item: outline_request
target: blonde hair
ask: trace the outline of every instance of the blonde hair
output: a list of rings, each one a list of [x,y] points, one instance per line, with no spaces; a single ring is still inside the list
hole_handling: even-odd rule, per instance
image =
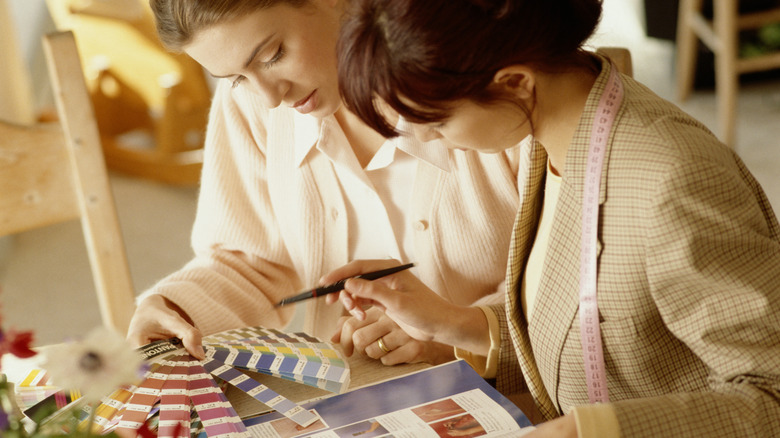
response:
[[[179,52],[190,42],[199,31],[212,25],[279,4],[286,4],[297,7],[307,4],[309,0],[149,0],[150,6],[154,16],[157,32],[161,41],[166,48],[172,51]]]

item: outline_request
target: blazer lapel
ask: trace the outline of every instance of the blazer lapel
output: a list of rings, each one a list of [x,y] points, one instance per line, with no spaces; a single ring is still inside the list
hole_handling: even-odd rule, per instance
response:
[[[581,192],[572,189],[564,180],[555,214],[555,220],[550,236],[542,275],[536,299],[533,318],[529,327],[529,335],[532,340],[537,361],[542,373],[543,380],[555,405],[560,409],[557,397],[558,391],[560,363],[563,346],[568,336],[579,336],[579,326],[576,320],[579,306],[579,278],[581,222],[579,209]]]
[[[584,113],[567,154],[565,173],[555,215],[539,289],[536,300],[534,314],[539,315],[528,328],[540,369],[544,370],[542,378],[556,405],[560,408],[557,398],[560,375],[560,364],[564,344],[569,336],[577,337],[576,344],[580,346],[580,332],[578,319],[579,299],[580,257],[582,226],[582,201],[591,130],[596,107],[606,85],[612,67],[606,62],[588,99]],[[599,207],[606,201],[606,182],[611,140],[607,143],[599,190]],[[602,243],[599,234],[596,247],[597,260],[601,253]],[[583,364],[583,386],[585,377]]]
[[[557,416],[557,412],[544,386],[535,358],[528,334],[526,321],[521,308],[520,299],[520,286],[524,268],[533,243],[541,209],[542,193],[547,162],[547,153],[537,141],[532,141],[529,147],[525,147],[520,169],[526,172],[523,185],[521,187],[521,203],[516,219],[510,246],[506,282],[507,286],[506,303],[511,338],[519,357],[519,364],[531,394],[537,402],[537,406],[546,420]]]

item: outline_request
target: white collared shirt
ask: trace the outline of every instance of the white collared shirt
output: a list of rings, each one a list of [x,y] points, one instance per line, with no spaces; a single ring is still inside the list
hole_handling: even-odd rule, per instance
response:
[[[415,257],[412,237],[414,224],[410,217],[412,194],[418,165],[432,165],[449,172],[449,157],[447,148],[438,141],[423,144],[410,135],[386,140],[365,168],[361,167],[351,147],[335,119],[331,116],[319,122],[310,116],[297,116],[295,150],[296,161],[300,165],[311,150],[315,148],[327,156],[333,165],[345,200],[349,231],[349,259],[394,258],[404,262],[414,261]],[[406,122],[401,117],[397,127],[401,132],[410,132]],[[305,124],[309,129],[301,129]]]

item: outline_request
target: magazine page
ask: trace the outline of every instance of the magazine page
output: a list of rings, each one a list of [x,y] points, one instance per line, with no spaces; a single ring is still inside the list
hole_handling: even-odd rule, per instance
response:
[[[312,437],[319,438],[366,437],[497,437],[520,436],[533,428],[525,414],[484,380],[465,361],[455,361],[392,380],[309,403],[302,406],[320,417],[318,421],[304,428],[275,413],[244,419],[244,423],[252,436],[258,438]]]

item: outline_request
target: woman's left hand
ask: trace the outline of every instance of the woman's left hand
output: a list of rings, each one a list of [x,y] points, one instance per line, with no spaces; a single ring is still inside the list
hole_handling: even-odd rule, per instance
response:
[[[350,357],[355,351],[363,354],[371,358],[380,360],[384,365],[424,362],[432,364],[439,364],[454,359],[453,348],[436,342],[426,342],[415,340],[405,332],[381,310],[377,308],[371,308],[366,311],[366,319],[361,321],[353,317],[343,317],[339,322],[339,328],[330,341],[342,344],[343,352]]]
[[[546,422],[539,425],[530,433],[523,435],[524,438],[577,438],[578,434],[575,419],[573,414],[569,414]]]

